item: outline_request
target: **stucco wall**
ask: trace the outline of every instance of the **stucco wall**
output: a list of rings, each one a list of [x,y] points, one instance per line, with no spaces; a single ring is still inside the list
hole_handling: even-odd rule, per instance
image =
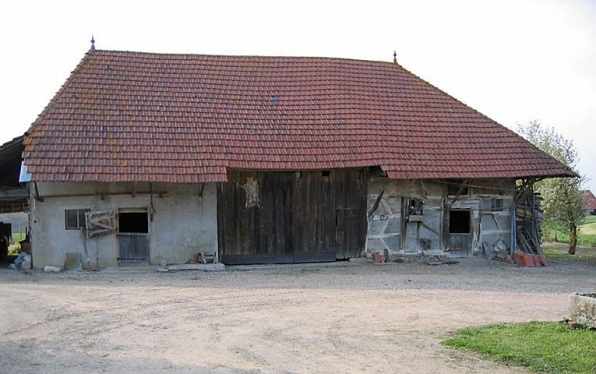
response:
[[[118,209],[135,208],[144,208],[151,212],[151,203],[149,194],[124,194],[112,195],[108,193],[129,192],[133,191],[133,183],[110,184],[106,183],[80,183],[38,183],[38,191],[44,202],[35,199],[35,189],[31,188],[31,223],[31,230],[34,268],[41,268],[48,265],[63,267],[66,253],[80,253],[85,267],[89,256],[91,268],[96,265],[102,267],[117,266],[119,254],[118,236],[114,234],[87,239],[87,255],[85,255],[83,236],[81,230],[65,230],[65,209],[113,210],[117,213]],[[216,189],[214,184],[206,184],[200,197],[201,185],[183,185],[155,183],[152,187],[152,191],[166,191],[162,198],[153,193],[153,219],[149,221],[150,260],[152,264],[169,263],[183,263],[199,252],[210,254],[217,253],[217,226]],[[134,186],[135,191],[149,191],[149,184],[139,183]],[[66,195],[68,194],[98,194],[91,196],[50,197],[50,195]]]
[[[445,235],[445,205],[454,198],[448,194],[449,181],[395,181],[382,176],[374,176],[369,179],[368,194],[368,212],[372,210],[379,196],[383,192],[377,209],[369,219],[366,253],[370,255],[374,252],[386,253],[391,256],[423,253],[430,254],[443,253],[454,256],[463,255],[451,249]],[[504,246],[510,249],[511,243],[511,208],[513,201],[515,185],[514,180],[472,180],[470,184],[469,193],[461,195],[451,205],[451,210],[465,210],[471,212],[471,254],[481,253],[484,247]],[[404,212],[409,199],[419,199],[423,201],[423,212],[421,217],[410,217]],[[491,202],[494,198],[502,201],[502,209],[496,210],[491,209]]]

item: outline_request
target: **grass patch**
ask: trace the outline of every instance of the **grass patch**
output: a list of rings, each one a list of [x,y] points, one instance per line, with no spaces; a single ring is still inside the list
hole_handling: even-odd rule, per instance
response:
[[[527,324],[494,325],[485,327],[464,329],[454,337],[445,341],[444,345],[457,348],[464,348],[489,355],[497,360],[529,367],[534,370],[550,373],[596,373],[596,331],[587,329],[569,330],[563,322],[532,322]]]
[[[568,245],[563,243],[543,242],[541,246],[549,262],[568,263],[579,263],[589,265],[596,266],[596,248],[577,247],[575,255],[567,255]]]
[[[580,230],[578,233],[578,240],[577,244],[580,246],[592,247],[596,247],[596,235],[586,234],[583,228],[585,226],[580,226]],[[567,233],[557,232],[557,242],[569,244],[569,237]],[[555,236],[553,232],[550,232],[544,237],[550,241],[554,240],[554,236]]]
[[[581,246],[592,247],[596,247],[596,216],[586,216],[583,221],[578,227],[578,245]],[[558,242],[565,243],[569,244],[569,237],[567,232],[559,232],[559,230],[556,234]],[[546,240],[553,241],[555,236],[555,231],[548,231],[544,233],[544,237]]]
[[[588,223],[580,226],[580,231],[582,234],[596,236],[596,222],[594,223]]]
[[[17,243],[20,241],[25,239],[26,238],[26,234],[24,233],[12,233],[12,243]]]

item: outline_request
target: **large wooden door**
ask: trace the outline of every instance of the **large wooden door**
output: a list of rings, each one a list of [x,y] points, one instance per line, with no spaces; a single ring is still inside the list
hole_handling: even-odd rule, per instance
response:
[[[359,170],[350,171],[308,172],[228,172],[229,182],[221,184],[218,189],[218,231],[221,262],[229,264],[314,262],[331,261],[358,256],[363,249],[366,236],[366,184],[364,172]]]
[[[231,264],[276,263],[294,263],[293,246],[293,216],[292,212],[293,200],[293,181],[294,173],[266,173],[228,172],[229,183],[222,183],[218,189],[218,233],[221,262]]]

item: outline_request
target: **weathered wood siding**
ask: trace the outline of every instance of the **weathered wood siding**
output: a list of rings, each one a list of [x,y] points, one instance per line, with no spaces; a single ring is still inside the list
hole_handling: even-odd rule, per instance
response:
[[[334,170],[327,172],[252,172],[232,171],[228,173],[228,182],[220,185],[218,189],[218,234],[222,262],[230,264],[314,262],[359,257],[365,246],[366,234],[366,202],[367,186],[366,175],[363,170]],[[254,181],[257,186],[257,196],[252,196],[256,204],[247,204],[247,194],[254,193],[249,191],[247,185]]]
[[[514,194],[515,184],[514,180],[471,180],[468,192],[457,197],[449,194],[448,186],[457,186],[455,181],[390,180],[386,177],[377,175],[370,178],[369,182],[368,209],[372,211],[378,199],[379,203],[369,218],[367,241],[367,255],[377,252],[400,256],[410,254],[447,254],[452,257],[467,257],[485,251],[491,251],[496,247],[511,248],[511,208]],[[470,211],[470,233],[450,233],[449,222],[449,210],[459,210]],[[409,214],[408,209],[413,198],[422,202],[422,215]],[[499,206],[493,206],[497,201]]]

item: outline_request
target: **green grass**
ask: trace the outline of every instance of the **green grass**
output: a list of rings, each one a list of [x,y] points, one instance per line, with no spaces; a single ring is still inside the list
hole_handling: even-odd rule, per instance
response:
[[[582,234],[589,235],[596,235],[596,222],[594,223],[590,223],[584,224],[580,226],[580,231]]]
[[[567,255],[568,245],[563,243],[556,243],[548,242],[541,245],[546,257],[549,262],[568,263],[580,263],[596,267],[596,248],[577,247],[575,255]]]
[[[582,224],[578,226],[578,245],[581,246],[592,247],[596,247],[596,216],[587,216]],[[564,232],[557,232],[557,238],[558,242],[569,243],[569,238],[568,233]],[[544,240],[545,239],[550,241],[554,240],[555,233],[551,231],[552,232],[545,232]]]
[[[443,342],[447,347],[464,348],[488,355],[499,361],[516,364],[528,367],[534,370],[550,373],[596,373],[596,330],[583,329],[569,330],[563,322],[532,322],[527,324],[492,325],[485,327],[464,329],[454,337]]]
[[[20,241],[25,239],[26,235],[25,233],[12,233],[12,241],[13,243],[17,243]]]

